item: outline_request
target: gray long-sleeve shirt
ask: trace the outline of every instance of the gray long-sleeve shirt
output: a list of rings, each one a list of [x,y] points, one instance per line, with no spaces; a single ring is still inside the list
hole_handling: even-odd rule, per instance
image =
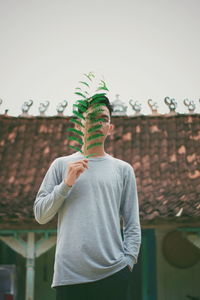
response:
[[[71,188],[64,183],[68,168],[67,162],[73,162],[85,158],[79,151],[71,155],[57,158],[52,163],[44,178],[37,195],[34,205],[34,212],[36,220],[41,224],[48,223],[58,212],[58,224],[57,241],[54,266],[54,273],[52,287],[63,285],[75,284],[89,282],[99,280],[111,275],[128,265],[132,267],[137,262],[141,241],[141,232],[139,216],[139,211],[136,181],[134,171],[131,165],[124,161],[113,157],[108,154],[101,157],[93,157],[89,158],[88,167],[79,177]],[[122,216],[124,221],[123,234],[124,238],[122,239],[120,228],[120,216]]]

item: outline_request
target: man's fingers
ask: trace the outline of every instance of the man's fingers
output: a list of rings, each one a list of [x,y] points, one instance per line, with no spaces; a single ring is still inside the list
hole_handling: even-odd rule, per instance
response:
[[[81,165],[79,166],[83,165],[88,168],[88,160],[86,159],[87,160],[82,160],[74,162],[71,162],[70,164],[71,168],[73,166]]]
[[[88,161],[88,159],[83,159],[81,160],[80,160],[73,162],[74,164],[82,162]]]
[[[89,167],[81,166],[74,166],[72,171],[75,171],[76,173],[80,171],[81,172],[85,171],[86,167],[87,168]]]

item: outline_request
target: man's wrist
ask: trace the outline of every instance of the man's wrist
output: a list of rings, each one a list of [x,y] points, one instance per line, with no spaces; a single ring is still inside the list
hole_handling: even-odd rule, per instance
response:
[[[67,186],[71,188],[73,186],[68,183],[67,182],[65,179],[64,182]]]

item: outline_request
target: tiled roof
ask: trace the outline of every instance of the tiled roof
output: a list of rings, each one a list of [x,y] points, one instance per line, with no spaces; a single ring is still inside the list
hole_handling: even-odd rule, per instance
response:
[[[146,225],[172,221],[179,222],[200,222],[200,114],[194,114],[186,115],[181,114],[169,116],[165,115],[128,117],[112,117],[112,122],[115,126],[113,135],[107,138],[105,148],[107,153],[115,157],[129,162],[134,168],[136,174],[140,207],[140,215],[141,223]],[[71,154],[75,151],[68,147],[67,128],[73,126],[69,121],[71,117],[12,117],[1,115],[0,122],[0,228],[21,226],[25,223],[34,228],[38,226],[33,216],[33,204],[37,191],[48,168],[53,160],[57,157]],[[55,220],[44,226],[53,226]]]

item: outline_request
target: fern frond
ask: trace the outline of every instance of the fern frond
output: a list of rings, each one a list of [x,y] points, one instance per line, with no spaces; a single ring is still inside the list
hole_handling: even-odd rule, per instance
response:
[[[96,90],[97,91],[104,90],[109,91],[105,83],[105,81],[101,80],[99,86]]]
[[[71,146],[71,148],[75,149],[83,153],[85,157],[89,157],[94,155],[98,155],[98,153],[93,153],[86,156],[87,151],[93,147],[98,146],[104,144],[101,142],[95,142],[95,140],[99,138],[105,136],[99,130],[103,126],[97,122],[101,121],[105,122],[104,118],[99,116],[100,113],[104,111],[103,106],[105,106],[105,103],[102,103],[102,101],[106,95],[106,91],[109,91],[104,80],[101,80],[93,96],[90,96],[89,91],[90,93],[90,85],[95,77],[94,72],[90,72],[84,75],[85,78],[79,82],[81,86],[76,88],[75,95],[79,96],[81,99],[77,101],[74,107],[73,114],[74,112],[74,118],[70,120],[81,127],[85,130],[83,132],[74,128],[70,128],[67,130],[79,135],[79,138],[75,137],[69,137],[69,139],[77,142],[83,146],[80,150],[77,146]],[[89,114],[87,111],[91,107],[92,109]],[[86,113],[85,118],[82,114]],[[81,122],[81,119],[86,121],[85,122]],[[90,146],[89,141],[93,142]],[[76,116],[80,120],[76,120]]]
[[[83,105],[78,104],[74,104],[75,107],[79,107],[78,108],[81,112],[85,112],[87,109],[88,108],[81,106]]]
[[[95,78],[95,75],[91,72],[88,73],[90,74],[84,74],[84,76],[85,76],[91,81],[93,80],[90,78]]]
[[[88,87],[90,87],[90,86],[87,82],[79,81],[81,83]]]
[[[104,136],[104,134],[98,133],[100,134],[95,134],[91,136],[88,138],[87,137],[87,141],[89,141],[97,138],[100,137]]]
[[[93,147],[98,146],[104,144],[100,142],[95,142],[97,143],[94,143],[90,145],[86,148],[88,150],[92,148]]]
[[[78,102],[83,106],[87,108],[88,106],[88,104],[86,100],[79,100],[76,102]]]
[[[88,118],[92,119],[96,117],[99,113],[105,111],[101,109],[97,109],[87,115],[90,117]]]
[[[70,119],[70,121],[79,125],[84,128],[84,125],[79,121],[75,119]]]
[[[91,133],[101,128],[103,126],[101,125],[98,125],[94,126],[88,130],[88,133]]]
[[[96,123],[101,121],[104,122],[106,120],[103,118],[98,118],[96,119],[92,119],[91,118],[90,123]]]
[[[99,93],[95,94],[90,98],[95,99],[101,96],[105,96],[107,94],[105,93]]]
[[[92,102],[92,108],[95,109],[98,107],[102,106],[106,106],[105,103],[95,103],[94,106]]]
[[[85,117],[81,114],[76,111],[73,110],[73,113],[80,119],[86,120],[85,119]]]
[[[106,100],[102,97],[97,97],[93,100],[92,101],[90,104],[91,105],[98,103],[102,102],[100,101],[102,100]],[[105,103],[104,104],[105,106]]]
[[[72,136],[67,137],[70,139],[68,140],[76,141],[80,144],[83,145],[83,143],[82,139],[80,139],[76,137]]]
[[[75,94],[80,96],[86,99],[87,98],[84,94],[79,92],[75,92]]]
[[[79,148],[75,146],[69,145],[69,147],[81,152],[82,153],[84,152]]]
[[[70,131],[82,136],[84,136],[83,132],[80,131],[73,128],[68,128],[67,131]]]

